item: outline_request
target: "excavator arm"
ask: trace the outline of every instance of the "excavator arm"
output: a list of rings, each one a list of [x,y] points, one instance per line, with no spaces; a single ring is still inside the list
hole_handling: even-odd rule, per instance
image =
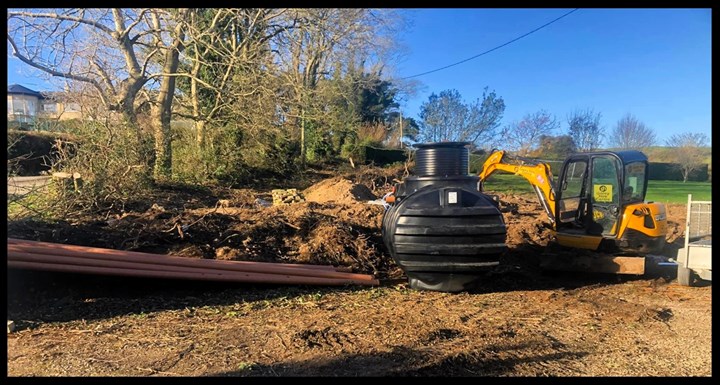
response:
[[[552,225],[555,226],[555,204],[556,204],[552,173],[548,164],[544,163],[520,164],[513,164],[506,161],[507,157],[505,151],[496,150],[487,158],[479,175],[481,185],[493,174],[497,171],[502,171],[524,177],[531,185],[535,191],[541,204],[545,211]]]

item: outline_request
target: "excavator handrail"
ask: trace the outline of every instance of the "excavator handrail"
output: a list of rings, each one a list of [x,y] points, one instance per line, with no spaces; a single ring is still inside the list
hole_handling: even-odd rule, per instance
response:
[[[497,171],[502,171],[524,177],[530,183],[534,190],[552,225],[555,225],[555,191],[553,185],[553,177],[549,164],[542,162],[526,162],[526,159],[515,157],[509,157],[505,151],[501,150],[493,149],[483,165],[483,167],[479,175],[481,190],[482,192],[482,185],[491,175]],[[518,164],[506,163],[505,158],[516,160],[520,160],[524,163]]]

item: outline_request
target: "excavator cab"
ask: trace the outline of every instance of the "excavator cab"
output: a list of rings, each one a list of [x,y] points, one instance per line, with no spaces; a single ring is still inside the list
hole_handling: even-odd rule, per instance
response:
[[[564,164],[560,176],[560,187],[557,193],[559,203],[556,208],[560,211],[555,216],[559,218],[558,228],[579,228],[592,235],[613,235],[617,230],[617,220],[620,213],[620,198],[618,192],[620,190],[622,162],[616,154],[577,154],[567,159]]]
[[[625,248],[632,242],[634,250],[640,238],[647,238],[648,242],[640,248],[648,250],[662,246],[658,240],[664,241],[664,208],[658,205],[644,203],[648,180],[647,175],[648,164],[647,157],[639,151],[629,150],[614,152],[606,151],[574,154],[568,157],[563,164],[557,184],[555,212],[557,237],[560,243],[583,248],[598,249],[604,240],[613,240],[605,243],[608,249]],[[632,226],[627,229],[632,219]],[[656,223],[662,220],[662,224]]]

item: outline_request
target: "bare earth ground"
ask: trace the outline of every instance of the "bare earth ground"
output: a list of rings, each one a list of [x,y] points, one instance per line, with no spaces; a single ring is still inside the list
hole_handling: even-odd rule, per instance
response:
[[[388,191],[392,178],[401,175],[401,170],[365,170],[359,174],[323,180],[303,192],[308,201],[279,207],[262,207],[257,199],[271,200],[269,190],[169,190],[115,216],[52,223],[29,221],[9,223],[9,237],[207,258],[344,265],[358,272],[377,274],[383,284],[377,288],[342,287],[338,288],[202,283],[187,281],[136,279],[8,270],[8,319],[16,322],[17,330],[7,336],[8,376],[711,376],[711,284],[693,288],[678,286],[671,271],[641,277],[540,271],[538,257],[551,238],[540,205],[530,197],[501,195],[501,208],[506,219],[510,249],[499,267],[488,273],[477,290],[456,294],[409,290],[400,269],[385,252],[380,233],[383,207],[366,203]],[[669,206],[668,253],[682,245],[685,205]]]

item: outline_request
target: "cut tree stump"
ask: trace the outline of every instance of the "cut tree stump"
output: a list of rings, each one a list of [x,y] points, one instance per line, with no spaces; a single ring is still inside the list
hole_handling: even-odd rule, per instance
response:
[[[55,184],[64,191],[72,191],[79,192],[82,186],[82,178],[79,173],[55,172],[52,175],[52,179]]]

